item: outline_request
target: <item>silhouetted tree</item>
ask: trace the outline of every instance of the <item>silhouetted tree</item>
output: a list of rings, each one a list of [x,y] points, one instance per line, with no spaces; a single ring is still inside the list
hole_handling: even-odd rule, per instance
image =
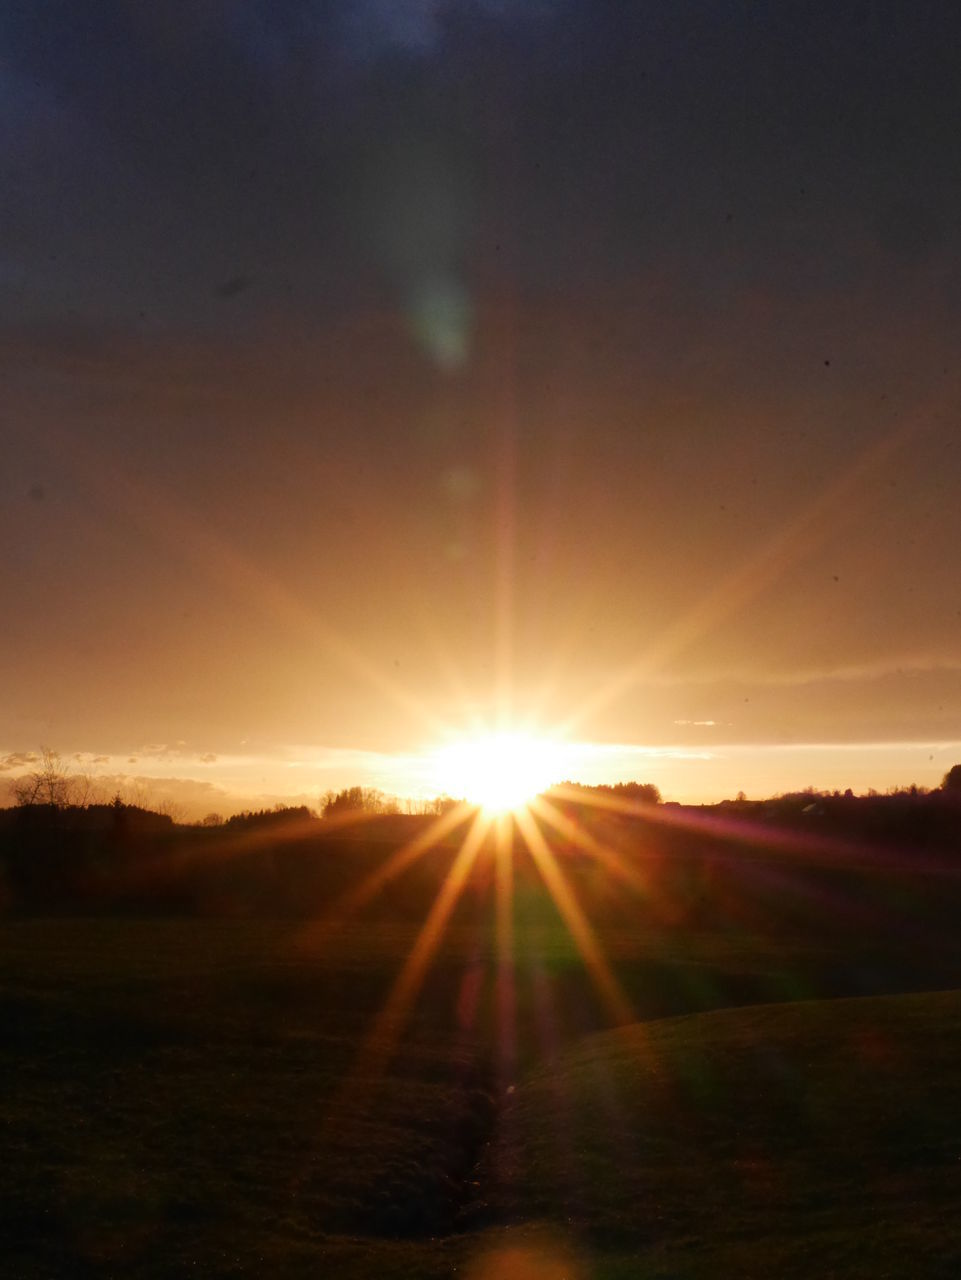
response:
[[[611,789],[612,794],[620,798],[653,805],[661,802],[661,794],[656,784],[648,783],[626,782],[614,784]]]
[[[458,807],[459,801],[447,795],[441,795],[427,802],[425,808],[425,813],[435,816],[441,816],[449,812]]]
[[[649,805],[660,804],[662,798],[658,787],[651,783],[640,783],[633,781],[610,784],[602,783],[593,785],[567,781],[556,785],[569,801],[574,799],[573,793],[580,793],[586,796],[593,794],[600,796],[615,797],[620,800]],[[546,794],[551,795],[556,788],[550,788]]]
[[[353,786],[336,793],[329,791],[324,795],[322,811],[324,817],[341,817],[351,814],[389,814],[398,812],[397,802],[377,789],[358,786]]]
[[[278,828],[295,823],[303,825],[316,819],[316,814],[306,806],[287,806],[279,804],[270,809],[255,811],[245,811],[233,815],[223,824],[228,828],[239,828],[255,826]],[[212,825],[205,819],[203,825]]]
[[[945,774],[942,783],[942,790],[956,796],[961,796],[961,764],[956,764]]]
[[[42,805],[63,808],[73,805],[85,805],[89,801],[91,790],[91,779],[86,775],[73,773],[57,752],[45,747],[41,751],[37,767],[33,771],[14,780],[13,791],[16,803],[20,806]]]

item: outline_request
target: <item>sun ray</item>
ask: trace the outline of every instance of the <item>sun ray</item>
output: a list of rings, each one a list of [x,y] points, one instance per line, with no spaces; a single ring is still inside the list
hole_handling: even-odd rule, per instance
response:
[[[531,811],[557,832],[568,839],[584,852],[592,856],[610,872],[642,896],[646,896],[649,889],[647,878],[613,849],[602,843],[559,810],[545,796],[537,796],[530,804]]]
[[[513,1074],[516,1058],[516,973],[514,953],[514,876],[511,819],[503,814],[494,824],[495,846],[495,916],[497,963],[497,974],[495,990],[497,1043],[502,1083],[506,1086]]]
[[[552,797],[599,810],[643,819],[659,826],[684,830],[711,836],[725,842],[782,854],[786,856],[822,857],[832,866],[840,866],[846,861],[860,861],[869,856],[875,865],[884,860],[877,850],[840,837],[825,837],[813,831],[801,833],[765,825],[759,822],[712,814],[700,814],[684,808],[628,800],[588,789],[575,789],[560,785],[550,789]]]
[[[477,814],[442,884],[409,954],[367,1036],[352,1073],[359,1082],[379,1079],[387,1065],[406,1024],[411,1009],[450,917],[459,899],[489,828],[489,823]]]
[[[610,1015],[619,1024],[636,1021],[636,1015],[604,955],[595,933],[560,869],[556,859],[530,812],[521,808],[514,816],[527,847],[598,989]]]
[[[778,528],[752,554],[719,581],[706,595],[685,611],[638,658],[626,665],[591,695],[563,722],[565,731],[572,731],[589,717],[606,708],[631,687],[660,670],[664,664],[704,636],[778,580],[788,568],[823,544],[840,519],[853,519],[853,500],[872,473],[930,426],[930,416],[920,411],[862,451],[846,468],[829,480],[818,494]]]
[[[359,883],[343,893],[326,911],[323,919],[313,922],[301,935],[301,946],[312,949],[323,947],[329,937],[370,901],[389,883],[476,813],[475,807],[462,804],[435,819],[425,831],[392,853],[385,862],[372,871]]]
[[[88,440],[82,452],[74,440],[50,426],[40,443],[69,457],[72,465],[109,505],[212,581],[218,588],[229,587],[246,610],[255,607],[278,625],[302,633],[346,670],[434,732],[443,732],[444,725],[414,694],[360,654],[356,641],[341,635],[317,610],[302,602],[278,577],[250,554],[242,552],[214,528],[211,521],[194,515],[172,496],[131,476],[111,457],[91,453]]]
[[[729,853],[716,855],[735,861],[750,874],[754,882],[776,883],[779,896],[801,897],[810,904],[815,904],[824,917],[854,928],[863,917],[863,905],[844,890],[813,889],[791,875],[792,864],[798,859],[808,869],[816,861],[833,869],[857,867],[867,861],[876,869],[903,865],[903,854],[896,849],[886,853],[877,847],[836,836],[826,837],[811,830],[801,833],[756,822],[712,813],[706,814],[625,800],[615,796],[558,787],[551,790],[555,796],[589,806],[600,811],[631,817],[639,817],[654,824],[734,846]],[[659,894],[650,900],[656,911],[663,905]],[[920,871],[924,865],[912,854],[912,867]]]
[[[509,725],[513,707],[514,652],[517,539],[517,302],[514,280],[494,263],[504,261],[498,253],[493,264],[494,294],[498,301],[498,315],[490,350],[489,374],[492,380],[495,457],[494,530],[494,626],[493,645],[495,710],[497,727],[502,730]]]
[[[172,874],[188,873],[200,867],[234,859],[247,853],[262,851],[265,836],[263,828],[253,827],[247,830],[232,831],[228,828],[213,829],[202,836],[180,848],[164,849],[162,854],[138,860],[130,872],[132,884],[144,887],[157,880],[169,880]],[[274,847],[314,837],[318,834],[318,819],[314,816],[298,817],[270,829],[269,838]]]
[[[545,1136],[559,1179],[566,1185],[569,1195],[574,1192],[578,1162],[574,1135],[577,1129],[572,1114],[572,1101],[570,1079],[566,1072],[551,1072],[549,1085],[552,1098],[552,1121]],[[553,1062],[560,1053],[563,1040],[561,1019],[549,970],[542,957],[533,958],[528,973],[533,1020],[540,1058],[547,1063]]]

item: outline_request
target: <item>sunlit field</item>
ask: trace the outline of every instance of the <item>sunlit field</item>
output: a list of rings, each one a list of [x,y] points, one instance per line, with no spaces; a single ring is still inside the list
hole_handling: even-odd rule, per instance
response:
[[[815,842],[673,827],[669,816],[580,815],[557,801],[536,801],[509,823],[473,809],[406,826],[363,824],[337,834],[265,835],[231,846],[215,831],[184,853],[198,897],[189,909],[114,914],[6,919],[0,926],[4,1158],[0,1186],[5,1275],[398,1275],[635,1276],[956,1274],[961,1234],[955,1223],[961,1164],[961,944],[955,932],[961,885],[950,859],[905,862],[901,852],[825,849]]]

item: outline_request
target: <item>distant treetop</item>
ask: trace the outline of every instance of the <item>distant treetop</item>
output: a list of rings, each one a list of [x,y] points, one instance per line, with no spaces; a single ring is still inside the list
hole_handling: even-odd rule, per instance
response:
[[[343,789],[339,792],[328,791],[323,798],[322,814],[325,818],[342,817],[353,814],[386,814],[395,813],[399,810],[396,801],[377,789],[358,785]]]
[[[581,792],[587,794],[591,793],[613,797],[622,800],[647,804],[659,804],[662,798],[658,787],[651,783],[641,783],[634,781],[592,785],[566,781],[558,784],[558,788],[568,792]]]

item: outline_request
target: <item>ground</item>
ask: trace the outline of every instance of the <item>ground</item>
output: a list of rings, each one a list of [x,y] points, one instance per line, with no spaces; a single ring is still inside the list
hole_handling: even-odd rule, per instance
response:
[[[535,879],[517,874],[509,1001],[491,884],[466,894],[394,1038],[370,1039],[420,924],[370,912],[331,934],[309,919],[45,918],[0,921],[0,1125],[0,1231],[6,1276],[556,1276],[954,1276],[961,1268],[961,1031],[961,952],[950,928],[958,892],[955,878],[755,862],[710,871],[714,911],[703,908],[704,867],[654,877],[648,898],[612,893],[587,860],[564,867],[635,1021],[617,1026],[565,923]]]

